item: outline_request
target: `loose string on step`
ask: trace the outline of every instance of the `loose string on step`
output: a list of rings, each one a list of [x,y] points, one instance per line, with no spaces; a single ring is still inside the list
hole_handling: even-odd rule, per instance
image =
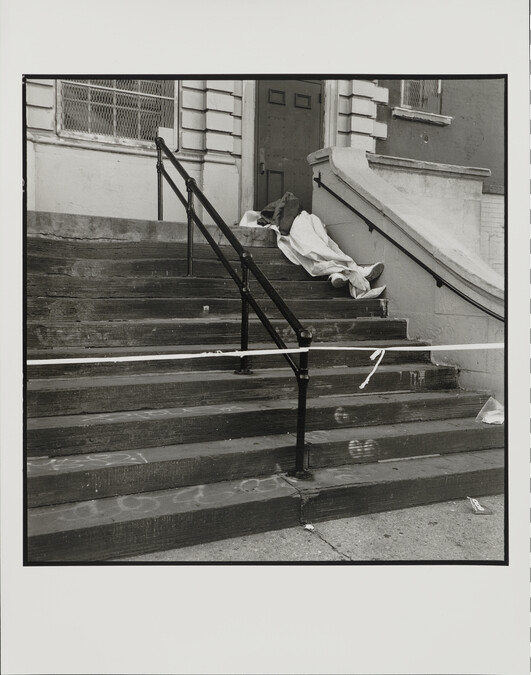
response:
[[[466,344],[426,346],[397,346],[384,348],[371,346],[364,347],[356,346],[330,346],[324,345],[301,348],[243,350],[206,352],[179,354],[161,354],[137,356],[107,357],[68,358],[48,359],[31,359],[26,361],[28,366],[45,365],[88,364],[117,363],[151,361],[165,361],[191,359],[223,357],[240,357],[283,354],[298,354],[313,351],[372,351],[370,358],[373,362],[377,357],[378,360],[369,374],[359,388],[363,390],[380,365],[382,361],[386,351],[447,351],[504,349],[504,343],[477,343],[475,344]]]
[[[359,389],[364,389],[370,380],[372,376],[376,371],[382,360],[385,354],[386,349],[378,349],[369,357],[372,361],[379,356],[379,360],[377,362],[374,366],[372,370],[362,384],[359,385]]]

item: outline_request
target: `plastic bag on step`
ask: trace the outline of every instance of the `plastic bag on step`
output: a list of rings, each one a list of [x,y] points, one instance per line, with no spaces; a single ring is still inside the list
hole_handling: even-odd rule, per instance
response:
[[[490,397],[477,415],[475,422],[482,422],[488,424],[504,424],[504,406],[492,397]]]

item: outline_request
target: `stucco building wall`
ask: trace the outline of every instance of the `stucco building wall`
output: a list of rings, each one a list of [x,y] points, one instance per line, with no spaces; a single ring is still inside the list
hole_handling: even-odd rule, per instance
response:
[[[505,211],[505,200],[503,195],[493,194],[483,194],[481,205],[481,256],[493,269],[501,275],[504,275],[505,229],[504,219]]]
[[[157,215],[156,170],[156,153],[154,147],[143,147],[133,142],[121,144],[69,137],[58,132],[57,117],[59,86],[56,80],[30,80],[27,84],[27,126],[28,132],[27,153],[28,209],[92,215],[155,219]],[[177,157],[215,203],[218,210],[227,221],[233,223],[239,219],[239,179],[241,163],[241,81],[188,80],[178,83],[176,102],[178,109]],[[185,212],[177,199],[168,187],[164,191],[164,217],[169,220],[184,220]],[[166,140],[172,149],[173,138]]]
[[[144,219],[156,218],[156,154],[154,149],[128,141],[119,144],[81,137],[73,138],[59,132],[58,117],[60,81],[40,79],[27,81],[27,152],[28,208],[37,210]],[[187,80],[176,81],[177,133],[163,134],[167,143],[199,185],[226,221],[232,224],[238,222],[244,209],[254,208],[255,140],[255,82],[251,80]],[[385,138],[386,124],[377,120],[378,106],[387,102],[387,90],[368,80],[326,80],[324,84],[323,119],[323,136],[326,145],[363,148],[374,151],[376,138]],[[185,219],[184,209],[167,186],[164,192],[164,218],[170,220]]]

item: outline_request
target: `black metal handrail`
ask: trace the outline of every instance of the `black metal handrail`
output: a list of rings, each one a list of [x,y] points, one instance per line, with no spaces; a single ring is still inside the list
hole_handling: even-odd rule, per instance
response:
[[[190,176],[161,138],[157,136],[156,141],[157,152],[158,220],[163,220],[163,179],[166,180],[186,210],[188,230],[187,235],[187,276],[193,276],[193,225],[197,226],[239,289],[242,301],[241,342],[241,352],[247,352],[249,340],[249,305],[253,309],[261,322],[278,348],[284,350],[288,349],[284,341],[250,291],[249,273],[250,271],[295,333],[299,347],[306,350],[299,353],[298,363],[287,353],[282,354],[295,374],[298,386],[297,434],[295,464],[295,475],[302,478],[310,476],[305,459],[305,430],[306,422],[307,390],[309,382],[308,363],[308,352],[312,339],[312,332],[305,329],[253,259],[252,255],[240,242],[197,185],[195,179]],[[241,278],[195,211],[194,195],[239,256],[241,267]],[[163,152],[186,183],[187,198],[184,196],[166,170],[163,163]],[[242,374],[251,374],[248,364],[248,356],[242,356],[240,360],[240,369],[235,373]]]
[[[318,176],[313,178],[318,186],[323,188],[362,220],[368,225],[370,233],[374,229],[397,248],[430,274],[435,280],[438,287],[446,286],[450,290],[469,303],[478,309],[498,320],[504,322],[504,317],[500,315],[474,300],[451,284],[445,280],[437,273],[370,220],[344,199],[321,181],[321,172]]]

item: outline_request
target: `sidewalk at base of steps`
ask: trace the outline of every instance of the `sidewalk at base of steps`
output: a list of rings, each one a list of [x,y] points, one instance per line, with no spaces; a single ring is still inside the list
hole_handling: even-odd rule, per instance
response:
[[[480,504],[491,509],[492,515],[475,515],[469,501],[465,499],[316,523],[313,530],[307,530],[302,526],[223,540],[215,542],[120,559],[126,561],[145,563],[168,562],[255,562],[369,561],[504,561],[504,499],[503,494],[479,498]]]

